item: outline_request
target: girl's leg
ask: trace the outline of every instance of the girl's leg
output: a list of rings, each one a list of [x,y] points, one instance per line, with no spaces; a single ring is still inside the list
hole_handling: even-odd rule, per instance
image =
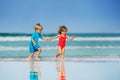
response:
[[[39,60],[39,56],[42,50],[41,48],[38,48],[38,51],[36,55],[36,59]]]
[[[55,56],[55,60],[57,60],[58,56],[61,55],[61,48],[62,47],[58,46],[58,52]]]
[[[64,58],[65,48],[63,48],[62,51],[62,60],[64,60]]]
[[[29,55],[29,59],[32,59],[33,55],[34,57],[34,52]]]

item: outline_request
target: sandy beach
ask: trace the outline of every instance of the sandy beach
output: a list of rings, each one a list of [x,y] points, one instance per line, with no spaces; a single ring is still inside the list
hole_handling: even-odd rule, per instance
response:
[[[119,77],[120,71],[120,63],[119,59],[113,61],[112,59],[104,61],[97,60],[93,59],[82,59],[78,61],[75,60],[67,61],[34,61],[15,61],[10,60],[8,61],[4,60],[0,60],[0,80],[120,80],[120,75]],[[102,58],[101,60],[103,60]]]
[[[120,80],[120,0],[0,0],[0,80]],[[64,61],[60,61],[62,55],[65,59]],[[29,62],[28,58],[34,58]],[[53,60],[58,56],[57,61]]]

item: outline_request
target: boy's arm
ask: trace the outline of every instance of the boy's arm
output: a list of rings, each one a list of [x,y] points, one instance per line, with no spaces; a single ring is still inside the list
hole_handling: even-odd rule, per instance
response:
[[[48,38],[44,38],[41,40],[48,40]]]
[[[36,43],[32,38],[32,42],[35,46],[36,44]]]
[[[72,39],[76,38],[76,36],[72,36],[72,37],[67,36],[68,41],[69,40],[74,40]]]
[[[48,38],[44,38],[41,34],[39,37],[40,38],[43,40],[48,40]]]

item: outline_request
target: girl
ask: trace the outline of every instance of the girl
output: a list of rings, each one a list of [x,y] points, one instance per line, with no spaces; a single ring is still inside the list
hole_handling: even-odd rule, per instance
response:
[[[66,26],[60,26],[59,30],[58,31],[58,35],[54,37],[50,38],[50,40],[59,38],[58,45],[58,50],[57,54],[56,54],[54,59],[57,60],[57,59],[61,54],[62,56],[62,60],[64,60],[64,55],[66,43],[66,39],[71,40],[72,40],[76,37],[74,36],[70,37],[66,35],[66,34],[68,30]]]

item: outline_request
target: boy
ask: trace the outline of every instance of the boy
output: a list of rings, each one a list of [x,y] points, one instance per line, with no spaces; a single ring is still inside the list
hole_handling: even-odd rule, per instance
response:
[[[33,59],[31,58],[33,57],[35,52],[37,51],[36,58],[35,56],[36,60],[39,60],[39,56],[42,50],[38,43],[40,37],[42,40],[48,40],[48,38],[43,38],[41,34],[41,33],[43,29],[43,28],[38,22],[34,27],[35,31],[32,35],[29,48],[30,50],[30,52],[29,59]]]

